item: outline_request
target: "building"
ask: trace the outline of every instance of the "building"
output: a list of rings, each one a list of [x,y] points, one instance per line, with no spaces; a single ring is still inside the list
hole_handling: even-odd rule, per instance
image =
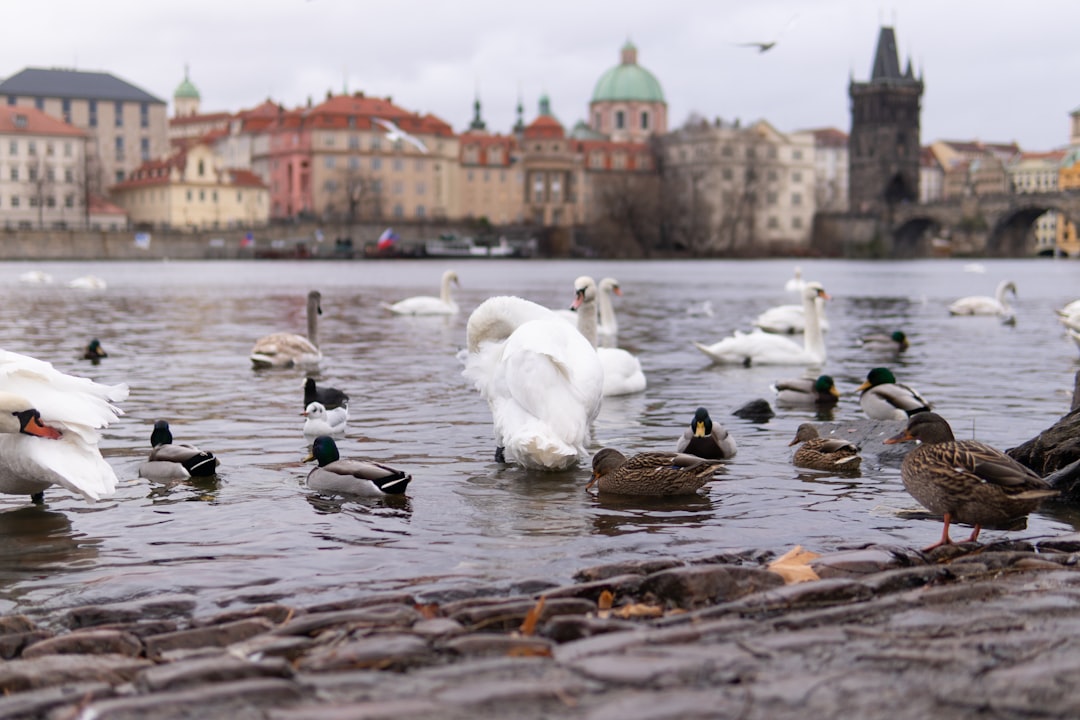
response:
[[[87,180],[93,193],[102,193],[106,187],[122,181],[144,161],[166,155],[168,151],[166,103],[147,92],[108,73],[59,69],[27,68],[0,82],[0,97],[8,106],[33,107],[87,132],[88,138]]]
[[[673,241],[676,246],[692,252],[735,254],[758,254],[769,251],[795,251],[809,246],[816,203],[814,138],[810,133],[783,134],[764,120],[747,126],[718,121],[692,123],[663,137],[664,184],[670,188],[669,203],[673,204]]]
[[[1080,147],[1074,147],[1064,154],[1059,166],[1058,185],[1059,190],[1080,190]],[[1080,257],[1080,238],[1077,231],[1077,224],[1062,218],[1057,227],[1057,239],[1056,243],[1058,253],[1071,257]]]
[[[944,198],[944,170],[941,164],[929,147],[923,147],[920,152],[919,181],[919,203],[937,202]]]
[[[1007,183],[1010,193],[1033,193],[1056,192],[1058,188],[1059,172],[1066,153],[1062,150],[1039,153],[1020,153],[1006,165]],[[1054,254],[1059,242],[1059,214],[1053,210],[1039,216],[1033,224],[1036,254]]]
[[[6,228],[83,228],[89,225],[88,209],[91,196],[85,178],[87,133],[33,107],[0,105],[0,218]]]
[[[894,28],[881,27],[871,75],[869,82],[851,81],[849,85],[852,119],[849,146],[849,209],[857,213],[881,213],[897,203],[917,201],[919,196],[920,138],[921,97],[924,89],[922,78],[915,78],[909,59],[905,72],[900,70]]]
[[[983,196],[1011,192],[1006,167],[1020,155],[1022,149],[1015,143],[984,143],[978,140],[966,141],[939,140],[930,144],[930,150],[943,168],[943,199],[950,200],[975,195]]]
[[[620,64],[606,71],[597,81],[589,106],[589,114],[592,129],[614,141],[643,142],[653,135],[660,135],[667,132],[667,108],[661,85],[651,73],[637,63],[637,48],[628,41],[621,49]]]
[[[490,134],[481,116],[481,105],[478,98],[474,104],[474,118],[467,131],[459,137],[460,158],[459,199],[459,216],[467,220],[484,220],[497,225],[518,224],[524,222],[524,173],[515,165],[521,152],[515,135]]]
[[[219,229],[265,225],[269,221],[270,199],[268,188],[255,174],[247,170],[224,168],[208,143],[195,142],[162,159],[148,161],[140,165],[125,181],[111,187],[111,195],[119,206],[125,210],[133,224],[145,227],[187,229]]]
[[[834,212],[847,212],[849,191],[848,184],[849,156],[848,147],[849,139],[847,134],[836,128],[829,127],[799,131],[797,134],[807,133],[813,138],[815,175],[815,203],[819,211]]]

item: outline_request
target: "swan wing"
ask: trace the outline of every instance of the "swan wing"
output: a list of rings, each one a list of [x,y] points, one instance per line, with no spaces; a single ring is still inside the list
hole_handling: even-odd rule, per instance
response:
[[[644,391],[647,386],[647,381],[641,366],[639,359],[626,350],[619,348],[600,347],[595,350],[602,365],[604,377],[602,395],[607,396],[625,395]]]
[[[387,306],[392,313],[403,315],[450,315],[458,313],[459,309],[456,303],[444,301],[439,298],[431,296],[417,296],[407,298]]]

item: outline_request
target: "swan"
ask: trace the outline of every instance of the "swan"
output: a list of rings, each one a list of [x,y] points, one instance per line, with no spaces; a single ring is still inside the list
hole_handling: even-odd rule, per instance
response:
[[[154,424],[150,439],[152,448],[147,461],[140,465],[138,476],[153,480],[163,480],[186,479],[192,477],[209,477],[215,475],[220,461],[210,452],[201,450],[191,445],[174,443],[169,423],[164,420],[158,420]]]
[[[317,491],[362,496],[403,495],[412,478],[410,474],[370,460],[341,459],[335,441],[330,436],[321,436],[314,439],[311,453],[304,461],[317,460],[317,466],[308,473],[307,483],[310,488]]]
[[[308,293],[307,304],[307,337],[292,333],[282,332],[270,334],[257,340],[251,352],[250,358],[255,368],[284,368],[296,366],[316,366],[323,358],[318,346],[318,338],[317,331],[318,317],[321,313],[321,293],[315,289]]]
[[[343,405],[329,411],[323,404],[317,402],[310,402],[301,414],[306,418],[303,429],[304,437],[316,437],[322,435],[341,435],[345,433],[348,417],[348,407]]]
[[[601,280],[598,285],[599,292],[597,296],[598,320],[596,327],[598,343],[607,345],[615,343],[618,330],[618,324],[611,296],[616,295],[621,296],[622,292],[617,280],[607,276]],[[580,328],[580,315],[574,308],[569,309],[557,309],[553,310],[560,318]]]
[[[1014,313],[1006,298],[1006,293],[1011,292],[1015,298],[1017,294],[1016,286],[1012,281],[1004,280],[999,283],[994,299],[988,296],[971,296],[960,298],[949,305],[948,310],[951,315],[970,315],[1011,317]]]
[[[424,296],[417,296],[404,299],[392,304],[382,304],[385,308],[396,314],[407,315],[453,315],[459,313],[459,308],[452,298],[451,289],[451,284],[459,285],[458,276],[454,270],[445,270],[442,276],[440,297]]]
[[[30,270],[19,275],[20,282],[30,284],[49,284],[53,282],[53,276],[46,272],[38,270]]]
[[[44,489],[56,483],[91,500],[97,500],[114,492],[117,478],[111,466],[103,459],[98,448],[99,430],[117,419],[123,412],[113,404],[127,398],[128,388],[125,384],[106,385],[60,372],[47,362],[13,352],[0,350],[0,391],[3,395],[0,414],[0,492],[11,494],[29,494],[34,502],[42,502]],[[32,409],[53,432],[35,437],[12,420]]]
[[[304,385],[304,406],[305,408],[313,402],[319,402],[328,410],[332,410],[343,406],[347,407],[349,399],[347,394],[336,388],[326,386],[318,387],[314,378],[306,377]]]
[[[513,296],[497,296],[485,300],[471,314],[468,321],[464,376],[473,383],[488,404],[492,414],[497,461],[516,463],[527,468],[551,471],[567,470],[587,456],[584,445],[592,422],[599,412],[604,379],[602,366],[596,352],[584,336],[550,310],[536,303]]]
[[[107,282],[101,278],[93,275],[85,275],[73,279],[66,284],[71,288],[87,290],[103,290],[107,288]]]
[[[597,347],[597,285],[591,277],[581,276],[575,282],[575,299],[572,307],[579,315],[578,330],[594,347],[603,368],[603,396],[627,395],[644,391],[648,384],[638,359],[624,349],[608,347]]]
[[[759,315],[751,324],[767,332],[781,334],[793,334],[805,332],[805,313],[802,305],[786,304],[770,308]],[[823,302],[820,298],[816,301],[818,308],[819,322],[823,332],[827,332],[829,328],[829,322],[825,315]]]
[[[857,389],[860,393],[860,406],[869,418],[877,420],[905,420],[914,414],[931,410],[933,406],[916,391],[906,385],[897,383],[894,375],[888,368],[878,367],[870,370],[865,381]]]
[[[802,272],[800,267],[796,266],[794,269],[794,275],[785,284],[785,291],[800,294],[805,285],[805,283],[802,277]]]
[[[734,439],[722,425],[713,422],[706,408],[700,407],[696,409],[690,425],[679,438],[676,448],[676,453],[684,453],[707,459],[723,460],[733,458],[737,451],[737,445]]]
[[[816,302],[817,298],[830,299],[819,282],[808,282],[802,291],[803,303],[806,320],[806,329],[802,345],[780,335],[764,332],[759,329],[749,333],[736,331],[734,335],[711,345],[693,344],[715,364],[770,365],[799,365],[820,366],[826,361],[826,351],[819,321],[819,307]]]

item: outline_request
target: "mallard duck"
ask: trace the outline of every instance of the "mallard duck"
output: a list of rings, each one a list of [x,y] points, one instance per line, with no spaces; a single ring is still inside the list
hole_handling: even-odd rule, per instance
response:
[[[677,444],[676,452],[689,454],[706,459],[722,460],[731,458],[737,453],[736,441],[722,425],[713,422],[706,408],[700,406],[695,412],[689,427],[684,431]]]
[[[396,314],[405,315],[453,315],[459,313],[459,308],[452,298],[451,284],[459,284],[458,276],[454,270],[445,270],[442,276],[440,297],[417,296],[404,299],[392,304],[383,303],[383,307]]]
[[[860,392],[860,406],[869,418],[880,420],[903,420],[917,413],[929,411],[933,406],[916,391],[903,384],[899,384],[891,371],[883,367],[878,367],[870,370],[865,381],[856,390]]]
[[[348,406],[349,396],[337,388],[324,386],[318,387],[313,377],[306,377],[304,387],[304,405],[305,410],[312,402],[319,402],[328,410],[333,410],[343,406]]]
[[[903,331],[895,331],[890,334],[878,333],[862,336],[859,341],[860,346],[872,352],[892,352],[899,353],[907,350],[910,344],[908,339]]]
[[[335,441],[330,436],[320,436],[314,440],[311,453],[304,461],[316,460],[318,465],[309,472],[306,482],[311,489],[324,492],[363,496],[402,495],[412,478],[408,473],[368,460],[341,459]]]
[[[316,437],[322,435],[341,435],[345,433],[348,419],[348,406],[340,406],[332,410],[328,410],[320,402],[313,402],[308,404],[304,411],[300,414],[305,417],[303,432],[306,437]]]
[[[773,389],[777,395],[777,405],[801,405],[828,406],[837,405],[839,398],[839,392],[832,377],[828,375],[821,375],[816,378],[795,378],[774,382]]]
[[[109,357],[108,355],[97,338],[93,338],[89,343],[85,349],[82,358],[90,361],[95,364],[99,363],[101,358]]]
[[[907,454],[901,465],[901,475],[905,489],[921,504],[933,513],[944,515],[944,525],[941,539],[924,550],[950,544],[949,527],[953,521],[975,526],[967,542],[976,542],[982,526],[1004,526],[1035,511],[1043,499],[1058,494],[1049,484],[1032,471],[993,447],[974,440],[956,441],[947,421],[935,412],[924,412],[912,416],[902,432],[883,441],[892,444],[917,440],[921,444]]]
[[[795,436],[788,446],[801,444],[793,455],[793,464],[798,467],[821,470],[851,472],[859,469],[861,462],[858,447],[849,441],[839,438],[821,438],[817,427],[809,423],[803,423],[798,428]]]
[[[0,416],[33,409],[39,413],[42,422],[56,433],[37,437],[15,428],[10,418],[5,418],[8,429],[0,433],[0,493],[30,495],[34,502],[43,502],[43,490],[57,483],[93,501],[114,492],[117,481],[116,474],[102,456],[98,447],[100,429],[115,421],[122,412],[112,404],[127,398],[127,385],[105,385],[58,371],[50,363],[13,352],[0,350],[0,391],[20,399],[17,403]]]
[[[174,443],[169,423],[165,420],[159,420],[154,423],[150,441],[152,449],[146,462],[140,464],[139,473],[141,477],[153,480],[164,480],[185,479],[191,477],[207,477],[215,475],[220,462],[211,452],[202,450],[192,445]]]
[[[322,361],[322,354],[318,347],[318,317],[321,313],[321,293],[315,289],[308,293],[307,304],[307,318],[308,332],[307,337],[293,333],[283,332],[270,334],[257,340],[251,351],[250,358],[255,368],[285,368],[297,366],[316,366]]]
[[[1010,292],[1015,299],[1017,295],[1016,285],[1011,281],[1005,280],[1000,282],[996,290],[995,297],[983,296],[971,296],[960,298],[949,305],[948,310],[951,315],[1001,316],[1007,318],[1015,317],[1013,311],[1007,301],[1006,294]]]
[[[604,448],[596,453],[592,461],[593,475],[585,490],[596,484],[600,492],[627,495],[662,496],[685,495],[693,494],[711,480],[721,462],[683,453],[663,452],[646,452],[637,454],[628,459],[620,452],[612,448]]]

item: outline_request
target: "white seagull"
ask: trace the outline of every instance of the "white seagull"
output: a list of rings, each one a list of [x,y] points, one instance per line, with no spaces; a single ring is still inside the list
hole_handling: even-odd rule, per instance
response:
[[[426,145],[418,138],[402,130],[393,122],[379,118],[373,118],[373,121],[386,129],[386,137],[394,142],[403,141],[410,143],[422,153],[428,153]]]

